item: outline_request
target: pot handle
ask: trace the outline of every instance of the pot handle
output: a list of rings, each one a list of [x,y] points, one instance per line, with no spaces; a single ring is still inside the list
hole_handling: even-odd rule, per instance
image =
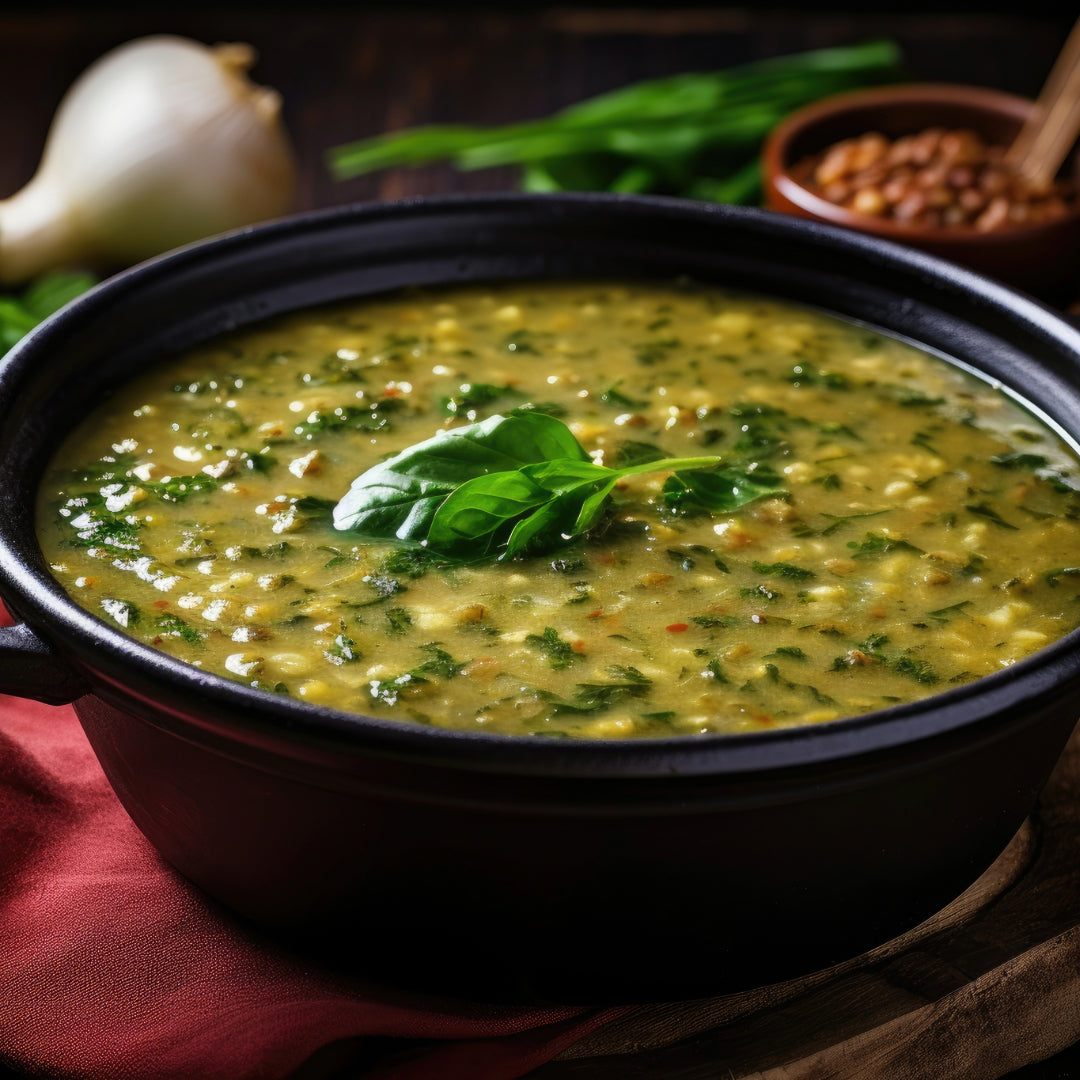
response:
[[[0,693],[29,698],[48,704],[67,704],[88,693],[89,689],[81,677],[63,663],[54,651],[24,623],[11,626],[0,626]]]

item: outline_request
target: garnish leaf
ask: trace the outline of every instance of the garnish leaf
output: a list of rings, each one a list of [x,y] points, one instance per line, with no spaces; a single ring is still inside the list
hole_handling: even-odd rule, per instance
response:
[[[418,542],[426,538],[430,524],[443,500],[467,479],[516,470],[522,465],[548,461],[555,458],[590,460],[566,426],[540,412],[525,412],[494,416],[462,428],[439,432],[435,437],[412,446],[361,475],[334,509],[334,525],[340,530],[349,529],[371,537]]]
[[[604,518],[615,483],[627,476],[669,470],[675,501],[726,512],[767,495],[785,494],[782,489],[750,480],[746,473],[719,469],[720,457],[668,458],[614,468],[595,464],[567,427],[552,416],[527,407],[443,433],[405,450],[362,474],[334,510],[334,524],[339,530],[350,529],[373,539],[412,542],[451,559],[472,560],[493,556],[502,559],[550,551],[591,530]]]

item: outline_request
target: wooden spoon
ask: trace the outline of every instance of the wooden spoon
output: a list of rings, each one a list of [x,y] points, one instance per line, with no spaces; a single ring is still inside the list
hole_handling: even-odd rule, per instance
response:
[[[1034,187],[1044,187],[1052,182],[1080,132],[1080,19],[1074,26],[1043,87],[1032,111],[1005,156],[1005,161]]]

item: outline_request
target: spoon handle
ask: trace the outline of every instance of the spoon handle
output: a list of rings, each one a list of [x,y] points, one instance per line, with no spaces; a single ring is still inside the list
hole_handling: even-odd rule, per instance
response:
[[[1080,20],[1077,20],[1042,89],[1031,113],[1006,154],[1005,161],[1033,185],[1048,185],[1054,178],[1080,132]]]

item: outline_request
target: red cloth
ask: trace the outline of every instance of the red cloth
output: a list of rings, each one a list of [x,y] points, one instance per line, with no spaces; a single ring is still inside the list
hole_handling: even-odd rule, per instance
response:
[[[162,861],[123,811],[101,771],[72,710],[0,695],[0,1064],[35,1077],[95,1080],[285,1080],[308,1062],[303,1078],[361,1077],[385,1080],[503,1080],[524,1075],[622,1010],[521,1009],[472,1006],[387,994],[306,963],[233,922]]]

